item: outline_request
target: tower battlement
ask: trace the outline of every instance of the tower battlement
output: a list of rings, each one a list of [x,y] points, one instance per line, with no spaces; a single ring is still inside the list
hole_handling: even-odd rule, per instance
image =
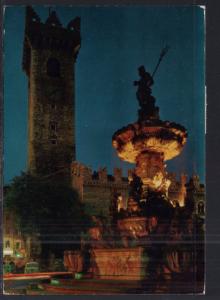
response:
[[[94,171],[89,167],[75,160],[71,165],[71,169],[72,187],[78,190],[81,199],[87,208],[89,214],[93,213],[95,214],[101,211],[107,214],[110,203],[110,201],[115,193],[122,195],[123,200],[126,204],[129,194],[129,183],[132,179],[134,173],[134,169],[128,169],[128,177],[122,177],[122,168],[114,168],[112,175],[108,174],[107,168],[101,168],[97,171]],[[171,183],[168,190],[168,197],[173,206],[178,205],[182,207],[186,205],[186,197],[188,192],[191,188],[193,181],[198,181],[198,176],[193,176],[187,183],[187,175],[183,173],[178,176],[174,173],[168,173],[167,176]],[[204,193],[204,185],[202,191],[202,186],[200,183],[200,190],[196,189],[194,184],[192,189],[197,196],[199,195],[202,200]]]
[[[128,183],[128,178],[122,176],[122,169],[120,168],[114,168],[113,173],[113,175],[108,174],[107,169],[106,167],[101,167],[97,170],[99,171],[94,171],[89,167],[83,164],[76,161],[74,161],[71,165],[71,172],[72,178],[76,180],[80,180],[82,183],[91,184],[91,183],[104,185],[105,184],[123,184],[127,185]],[[130,174],[132,170],[128,170],[128,175]]]
[[[128,196],[128,190],[129,184],[127,178],[122,177],[122,169],[118,168],[114,169],[113,175],[109,175],[106,168],[99,168],[99,170],[93,172],[91,168],[81,163],[74,161],[71,165],[71,171],[72,187],[78,191],[81,201],[85,204],[85,208],[89,215],[102,215],[109,216],[109,208],[114,194],[117,193],[121,195],[126,200]]]
[[[23,64],[22,62],[23,69],[28,75],[30,71],[30,48],[34,49],[48,49],[65,51],[70,53],[76,58],[79,50],[81,41],[80,30],[80,19],[81,18],[77,17],[70,21],[66,27],[63,27],[55,11],[50,12],[47,20],[43,23],[38,15],[32,7],[28,6],[26,9],[25,34],[24,44],[23,59]]]

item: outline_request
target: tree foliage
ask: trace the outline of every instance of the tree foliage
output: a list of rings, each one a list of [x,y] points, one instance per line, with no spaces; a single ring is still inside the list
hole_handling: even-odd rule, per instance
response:
[[[61,252],[66,249],[73,249],[79,246],[80,233],[86,229],[90,219],[84,214],[83,207],[79,199],[77,191],[59,182],[50,180],[46,181],[43,179],[26,173],[22,173],[21,176],[15,177],[10,185],[4,198],[4,209],[12,212],[17,216],[20,227],[23,234],[30,235],[34,233],[38,233],[43,248],[46,248],[46,252],[52,249],[52,252],[56,253],[56,251]]]

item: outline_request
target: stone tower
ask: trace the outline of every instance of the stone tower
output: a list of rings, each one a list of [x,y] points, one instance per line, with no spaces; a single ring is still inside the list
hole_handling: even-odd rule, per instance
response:
[[[45,23],[42,22],[32,7],[26,7],[26,19],[24,40],[23,61],[23,68],[28,78],[28,100],[29,104],[28,113],[28,168],[31,173],[46,176],[63,172],[69,170],[71,161],[75,159],[75,151],[74,100],[74,67],[76,59],[80,46],[80,18],[78,17],[70,21],[66,28],[63,27],[54,11],[50,12],[48,17]]]

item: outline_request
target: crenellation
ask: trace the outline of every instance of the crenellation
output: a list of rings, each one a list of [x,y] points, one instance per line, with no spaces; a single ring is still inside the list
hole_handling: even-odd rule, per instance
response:
[[[122,180],[122,169],[120,168],[114,168],[113,174],[115,175],[113,176],[115,181],[117,182],[121,182]]]
[[[62,27],[62,25],[59,20],[55,11],[51,11],[53,12],[49,13],[49,16],[46,21],[45,24],[49,26],[58,27]]]
[[[81,18],[77,17],[75,18],[68,23],[67,28],[68,29],[72,31],[80,32],[80,19]]]
[[[187,174],[183,173],[181,173],[180,176],[180,181],[182,186],[184,186],[187,182],[187,178],[188,178]]]
[[[40,17],[38,15],[31,6],[27,6],[26,9],[26,22],[29,23],[33,23],[37,22],[40,23],[41,21]]]
[[[193,175],[190,179],[188,183],[187,182],[187,186],[188,190],[193,190],[197,192],[204,192],[204,186],[200,181],[200,179],[198,175]]]
[[[103,182],[107,182],[108,178],[107,180],[107,169],[105,167],[103,168],[100,167],[98,171],[99,180]]]
[[[109,207],[109,202],[112,198],[112,194],[116,193],[123,195],[123,201],[126,205],[128,199],[129,189],[129,182],[131,179],[134,172],[132,169],[128,170],[128,177],[122,177],[122,168],[115,168],[113,171],[113,175],[109,175],[106,168],[100,168],[97,172],[86,166],[76,161],[71,164],[72,174],[72,181],[73,187],[77,188],[81,193],[81,198],[87,207],[89,212],[91,208],[91,202],[93,207],[92,212],[96,211],[96,209],[100,208],[100,201],[105,207]],[[170,201],[173,205],[185,206],[185,202],[187,191],[187,175],[182,173],[178,179],[175,173],[170,173],[166,176],[172,180],[170,186],[168,190],[168,197]],[[201,189],[196,191],[197,196],[204,197],[204,188],[202,191]]]

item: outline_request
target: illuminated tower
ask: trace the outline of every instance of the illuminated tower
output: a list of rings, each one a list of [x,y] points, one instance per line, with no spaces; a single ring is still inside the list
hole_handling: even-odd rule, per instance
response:
[[[80,46],[80,18],[78,17],[69,22],[66,28],[63,27],[54,11],[50,12],[46,22],[42,23],[39,17],[31,7],[27,7],[26,12],[26,19],[24,40],[23,61],[23,68],[28,78],[28,168],[31,173],[45,176],[58,173],[68,169],[72,160],[75,160],[75,118],[74,113],[75,107],[74,82],[74,67],[76,59]]]

